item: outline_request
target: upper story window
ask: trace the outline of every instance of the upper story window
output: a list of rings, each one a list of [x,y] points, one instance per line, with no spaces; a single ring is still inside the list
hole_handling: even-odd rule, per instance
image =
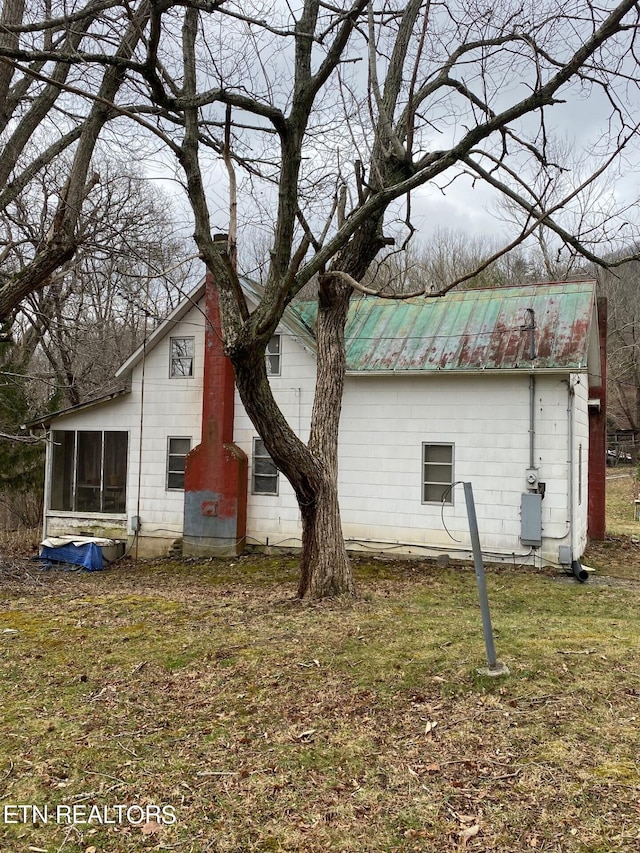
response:
[[[278,334],[274,334],[271,338],[267,345],[266,352],[266,360],[267,374],[270,376],[277,376],[281,375],[281,336]]]
[[[194,346],[194,337],[172,337],[170,340],[170,377],[193,377]]]
[[[422,503],[438,503],[453,504],[453,491],[451,487],[454,482],[454,444],[433,444],[423,443]]]

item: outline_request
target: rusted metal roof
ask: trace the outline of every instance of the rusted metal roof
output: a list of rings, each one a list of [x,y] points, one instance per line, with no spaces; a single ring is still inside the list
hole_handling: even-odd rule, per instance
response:
[[[465,372],[469,371],[547,369],[575,371],[586,370],[590,332],[595,302],[595,281],[580,281],[454,292],[439,298],[420,298],[407,301],[390,301],[368,296],[352,301],[346,329],[347,366],[349,372],[366,373],[425,371]],[[315,312],[310,302],[297,306],[307,324],[312,325]],[[531,318],[534,324],[535,359],[530,358],[530,332]]]

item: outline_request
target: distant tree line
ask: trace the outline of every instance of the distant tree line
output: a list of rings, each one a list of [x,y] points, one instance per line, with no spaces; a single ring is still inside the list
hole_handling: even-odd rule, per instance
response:
[[[142,175],[104,159],[100,180],[78,223],[78,249],[73,258],[60,267],[41,288],[29,294],[13,313],[10,333],[0,345],[0,524],[36,526],[41,515],[44,468],[44,444],[24,432],[21,426],[37,415],[75,406],[115,390],[114,371],[179,300],[203,269],[188,258],[184,241],[171,220],[171,204],[165,194],[151,188]],[[39,182],[30,184],[29,193],[39,195],[31,205],[26,198],[9,216],[0,217],[4,238],[26,254],[37,251],[51,214],[50,200],[56,197],[55,178],[44,173]]]

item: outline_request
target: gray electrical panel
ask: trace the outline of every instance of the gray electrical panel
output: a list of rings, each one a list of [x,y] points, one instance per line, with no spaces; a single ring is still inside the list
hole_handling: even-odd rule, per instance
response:
[[[520,537],[522,545],[539,546],[542,544],[542,495],[537,493],[521,493],[521,533]]]

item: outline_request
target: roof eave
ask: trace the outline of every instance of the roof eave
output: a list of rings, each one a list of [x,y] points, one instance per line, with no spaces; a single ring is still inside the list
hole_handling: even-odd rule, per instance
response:
[[[48,414],[30,420],[23,425],[23,428],[46,427],[50,424],[52,420],[89,408],[108,403],[117,398],[129,394],[131,391],[130,387],[125,387],[91,400]]]
[[[396,369],[388,368],[377,370],[346,370],[346,376],[368,377],[409,376],[439,376],[462,375],[485,375],[492,374],[498,376],[509,375],[513,376],[520,375],[554,375],[583,374],[589,372],[586,365],[557,366],[549,367],[533,367],[529,365],[523,367],[513,368],[448,368],[439,369],[435,368],[423,369]]]

